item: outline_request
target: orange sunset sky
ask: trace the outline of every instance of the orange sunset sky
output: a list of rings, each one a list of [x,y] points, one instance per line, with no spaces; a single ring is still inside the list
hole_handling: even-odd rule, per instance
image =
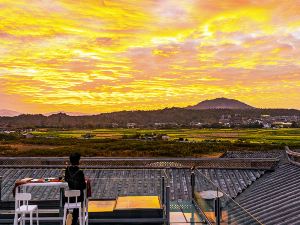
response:
[[[195,104],[202,100],[220,97],[234,98],[257,107],[267,107],[300,108],[300,0],[114,0],[0,0],[0,108],[33,113],[41,113],[55,111],[71,111],[88,113],[105,112],[124,110],[148,110],[176,106],[181,107]]]

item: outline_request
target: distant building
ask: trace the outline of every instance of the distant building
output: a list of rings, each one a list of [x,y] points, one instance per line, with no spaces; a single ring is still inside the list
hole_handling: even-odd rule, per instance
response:
[[[135,123],[127,123],[127,128],[136,128],[137,126],[137,124]]]
[[[270,118],[270,115],[261,115],[262,120],[264,117],[264,119],[269,118]]]
[[[223,114],[220,119],[231,119],[233,117],[229,114]]]
[[[272,127],[270,123],[263,123],[263,128],[267,129]]]
[[[231,127],[231,124],[228,122],[224,123],[223,122],[223,126],[229,128]]]
[[[228,124],[232,121],[232,117],[229,113],[228,115],[222,115],[219,120],[219,123],[222,124]]]
[[[154,123],[154,126],[157,128],[175,128],[179,127],[178,123],[174,122],[161,123],[157,122],[158,123]]]
[[[31,133],[27,133],[22,135],[27,139],[33,138],[36,136]]]
[[[167,135],[163,135],[162,137],[161,135],[161,139],[166,141],[170,139],[171,138]]]
[[[272,126],[278,128],[289,128],[293,125],[292,124],[291,122],[276,122],[272,123]]]
[[[199,122],[191,122],[190,125],[192,127],[202,127],[203,125],[203,123]]]
[[[154,126],[157,127],[162,127],[166,126],[166,123],[154,123]]]
[[[111,124],[112,128],[118,128],[119,126],[119,124],[117,123],[113,123]]]
[[[95,137],[95,135],[90,133],[87,133],[81,136],[85,139],[90,139],[94,137]]]

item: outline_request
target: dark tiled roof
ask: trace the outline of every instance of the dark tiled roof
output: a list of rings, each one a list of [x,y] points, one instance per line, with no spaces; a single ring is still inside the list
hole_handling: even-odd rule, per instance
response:
[[[284,156],[284,152],[279,150],[276,150],[272,151],[245,151],[241,152],[235,151],[229,151],[225,153],[222,157],[223,158],[250,158],[248,159],[259,158],[263,159],[270,158],[276,158],[280,159]]]
[[[266,171],[260,170],[233,170],[213,169],[201,169],[200,172],[201,172],[218,186],[226,193],[232,198],[234,198],[238,195],[240,194],[247,188],[255,181],[262,176],[265,172]],[[199,184],[202,185],[206,185],[204,184]]]
[[[300,224],[300,167],[287,163],[278,165],[274,172],[268,172],[250,187],[241,195],[235,199],[247,210],[265,224],[272,225],[276,224],[285,225]]]
[[[191,198],[191,190],[190,181],[191,171],[187,169],[168,169],[164,170],[154,169],[138,169],[134,170],[118,169],[107,170],[99,169],[89,169],[84,171],[86,176],[91,179],[92,193],[92,198],[114,198],[118,195],[131,195],[135,194],[148,195],[152,195],[159,194],[161,189],[161,176],[165,175],[169,179],[166,179],[170,186],[171,200],[187,200]],[[200,169],[201,172],[210,178],[213,182],[219,186],[232,197],[235,197],[244,190],[263,174],[264,170],[241,170],[219,169]],[[2,185],[2,201],[13,200],[12,191],[16,179],[28,177],[36,178],[47,177],[57,177],[62,174],[62,170],[56,169],[29,169],[7,168],[0,168],[0,173],[4,178]],[[56,188],[36,188],[27,190],[33,192],[33,198],[37,200],[59,199],[59,190]],[[196,180],[199,185],[206,185],[202,179],[198,178]]]

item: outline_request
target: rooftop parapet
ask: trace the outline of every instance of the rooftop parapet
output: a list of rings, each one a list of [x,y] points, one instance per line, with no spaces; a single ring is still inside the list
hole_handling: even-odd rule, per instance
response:
[[[277,165],[280,159],[270,158],[257,158],[253,159],[247,158],[130,158],[106,158],[100,157],[96,158],[84,157],[81,160],[81,167],[84,168],[155,168],[190,168],[194,167],[206,169],[214,168],[215,169],[254,169],[273,170]],[[65,168],[68,163],[68,158],[66,157],[53,158],[43,157],[0,157],[0,167],[19,168]]]

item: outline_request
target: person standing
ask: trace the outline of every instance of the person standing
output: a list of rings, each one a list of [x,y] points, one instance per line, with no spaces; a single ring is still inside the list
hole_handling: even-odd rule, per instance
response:
[[[78,199],[82,204],[84,200],[84,191],[86,188],[86,184],[85,177],[83,172],[79,167],[81,155],[78,153],[72,153],[70,156],[70,160],[71,166],[66,167],[65,176],[65,180],[68,184],[70,190],[80,190],[80,195]],[[79,210],[74,208],[73,213],[73,218],[72,225],[76,225],[78,224]],[[70,199],[71,201],[75,201],[75,197],[74,199]]]

